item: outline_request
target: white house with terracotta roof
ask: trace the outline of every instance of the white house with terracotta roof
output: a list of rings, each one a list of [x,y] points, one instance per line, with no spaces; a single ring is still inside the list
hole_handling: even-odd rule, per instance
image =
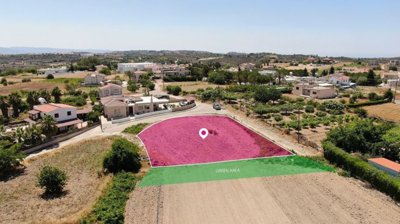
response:
[[[338,73],[334,74],[328,75],[324,77],[327,82],[334,85],[345,86],[347,86],[351,84],[350,81],[350,77],[349,77],[345,75],[340,73]]]
[[[51,104],[46,104],[38,105],[34,106],[32,110],[28,111],[29,119],[24,119],[30,123],[35,123],[41,119],[45,116],[48,115],[52,117],[56,120],[58,129],[61,130],[68,127],[74,126],[81,129],[83,121],[77,118],[79,112],[76,107],[64,104],[49,103]]]

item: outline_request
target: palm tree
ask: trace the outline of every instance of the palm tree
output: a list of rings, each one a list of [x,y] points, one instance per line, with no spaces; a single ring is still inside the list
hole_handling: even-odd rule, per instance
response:
[[[46,115],[42,118],[41,123],[41,129],[43,133],[44,134],[48,137],[49,137],[56,134],[57,129],[56,124],[57,123],[55,119],[51,116],[50,115]]]
[[[33,109],[34,106],[39,104],[39,99],[38,101],[39,96],[37,92],[35,91],[30,91],[27,93],[27,97],[26,101],[29,105],[29,108],[32,109]]]
[[[52,90],[51,94],[54,98],[55,103],[60,103],[61,101],[62,92],[61,91],[59,88],[60,87],[56,87]]]
[[[22,103],[21,97],[18,92],[14,92],[9,95],[9,102],[11,105],[13,109],[13,115],[14,117],[18,117],[20,113],[20,110]]]
[[[2,116],[6,118],[7,120],[8,118],[8,109],[9,105],[7,100],[7,96],[0,96],[0,109],[2,113]]]

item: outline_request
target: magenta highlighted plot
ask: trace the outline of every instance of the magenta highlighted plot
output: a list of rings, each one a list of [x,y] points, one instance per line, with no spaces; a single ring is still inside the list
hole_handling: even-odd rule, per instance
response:
[[[207,115],[205,116],[196,116],[172,118],[155,124],[144,130],[138,135],[144,144],[150,158],[151,163],[153,167],[194,164],[215,162],[266,157],[291,155],[291,153],[230,118],[225,116],[219,116]],[[208,130],[208,134],[206,138],[202,138],[199,134],[199,130],[204,128]]]

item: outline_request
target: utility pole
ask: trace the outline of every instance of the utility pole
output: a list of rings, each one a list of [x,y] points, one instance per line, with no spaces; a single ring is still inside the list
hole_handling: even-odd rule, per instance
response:
[[[393,102],[396,103],[396,98],[397,88],[399,80],[400,79],[397,79],[395,84],[395,88],[393,96]]]

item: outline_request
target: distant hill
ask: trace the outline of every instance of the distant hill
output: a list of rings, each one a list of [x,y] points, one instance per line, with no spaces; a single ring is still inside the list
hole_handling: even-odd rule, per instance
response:
[[[35,54],[56,53],[74,53],[78,52],[83,53],[107,53],[112,51],[106,50],[86,49],[70,49],[54,48],[50,48],[30,47],[10,47],[8,48],[0,47],[0,55],[22,54]]]

